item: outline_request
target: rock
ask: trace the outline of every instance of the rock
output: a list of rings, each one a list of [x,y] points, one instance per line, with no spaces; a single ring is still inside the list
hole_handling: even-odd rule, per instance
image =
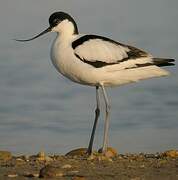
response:
[[[104,155],[99,155],[101,156],[97,156],[97,160],[102,161],[104,161],[113,162],[111,158],[108,158],[108,157]]]
[[[58,177],[62,177],[64,175],[60,168],[59,167],[55,167],[51,165],[48,165],[44,167],[40,170],[39,177],[42,178],[47,178]]]
[[[78,170],[74,170],[72,171],[68,171],[68,173],[66,174],[71,175],[75,175],[80,172]]]
[[[45,161],[49,162],[54,160],[50,157],[48,156],[46,156],[45,159]]]
[[[18,159],[22,159],[24,161],[28,162],[30,160],[30,156],[28,155],[23,155],[21,156],[16,158],[16,161]]]
[[[12,154],[10,152],[6,151],[0,151],[0,161],[7,161],[11,159],[12,158]]]
[[[14,178],[18,176],[17,174],[8,174],[7,176],[10,178]]]
[[[25,161],[23,159],[19,158],[17,158],[16,161]]]
[[[111,158],[116,157],[118,155],[117,151],[113,148],[112,147],[108,147],[106,152],[104,154],[106,157]],[[100,148],[98,151],[98,153],[102,153],[102,149]]]
[[[23,176],[25,177],[31,178],[35,177],[39,177],[39,174],[37,173],[28,173]]]
[[[165,159],[161,159],[159,160],[158,161],[158,165],[159,167],[167,163],[168,161]]]
[[[89,161],[95,160],[97,157],[96,155],[92,154],[86,159]]]
[[[73,180],[88,180],[83,176],[76,176],[71,179]]]
[[[178,158],[178,151],[176,150],[170,150],[165,152],[164,151],[163,156],[174,158]]]
[[[145,168],[145,165],[143,164],[139,166],[141,167],[139,168]]]
[[[39,152],[37,155],[37,159],[40,161],[44,161],[45,159],[45,153],[43,152]]]
[[[36,159],[39,161],[45,161],[50,162],[48,161],[53,161],[53,159],[51,157],[47,156],[46,156],[44,152],[40,152],[36,155]]]
[[[69,169],[73,167],[69,164],[66,164],[61,167],[64,169]]]
[[[22,158],[16,158],[16,165],[22,165],[26,164],[26,160],[25,162]]]
[[[77,148],[79,149],[75,149],[67,153],[65,156],[83,156],[87,155],[87,148]]]
[[[147,158],[159,159],[160,158],[160,154],[156,153],[158,154],[145,154],[144,157]]]
[[[29,155],[24,155],[23,158],[25,161],[29,161],[30,158]]]
[[[135,177],[133,178],[129,179],[131,180],[141,180],[141,178],[139,177]]]

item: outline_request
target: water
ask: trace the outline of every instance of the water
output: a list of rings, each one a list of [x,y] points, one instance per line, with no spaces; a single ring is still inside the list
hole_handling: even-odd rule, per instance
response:
[[[90,33],[94,33],[107,36],[122,42],[141,47],[155,55],[163,57],[170,57],[178,59],[177,51],[178,43],[178,20],[178,1],[174,0],[167,1],[165,0],[150,1],[136,0],[132,2],[128,0],[115,0],[111,2],[104,0],[95,0],[90,1],[78,0],[71,2],[63,0],[55,0],[50,2],[41,0],[37,1],[25,1],[21,0],[11,1],[10,0],[4,1],[0,0],[1,4],[0,9],[0,19],[1,25],[0,40],[0,149],[10,150],[14,153],[35,153],[41,150],[52,153],[63,153],[77,147],[86,147],[88,143],[90,131],[93,123],[95,104],[95,92],[94,88],[77,85],[58,74],[50,61],[49,55],[50,45],[54,38],[54,34],[49,35],[28,43],[19,43],[12,40],[14,38],[28,38],[40,32],[48,26],[48,16],[53,12],[59,10],[68,12],[74,16],[81,32]],[[168,67],[167,69],[173,74],[169,77],[153,79],[138,83],[117,88],[108,89],[108,93],[112,103],[112,110],[110,132],[110,144],[120,152],[155,152],[178,147],[177,141],[178,137],[178,74],[177,67]],[[95,142],[95,148],[100,147],[102,142],[103,126],[103,116],[101,116]]]

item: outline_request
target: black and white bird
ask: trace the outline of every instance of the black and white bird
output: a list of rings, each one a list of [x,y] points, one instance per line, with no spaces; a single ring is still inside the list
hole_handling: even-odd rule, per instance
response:
[[[170,73],[159,67],[174,65],[174,59],[155,58],[150,54],[144,51],[129,45],[126,45],[105,37],[91,34],[79,34],[76,22],[74,20],[70,15],[64,12],[54,12],[49,19],[49,27],[44,31],[38,35],[32,38],[24,40],[16,40],[21,42],[33,40],[46,33],[51,32],[56,32],[57,35],[52,45],[51,52],[51,60],[56,69],[62,74],[74,82],[85,85],[96,87],[96,103],[95,118],[87,153],[92,154],[92,149],[96,127],[100,113],[100,104],[99,87],[103,95],[106,109],[105,114],[104,136],[103,139],[102,152],[105,153],[107,149],[108,145],[109,115],[110,117],[110,104],[105,89],[108,86],[117,86],[155,77],[166,76]]]

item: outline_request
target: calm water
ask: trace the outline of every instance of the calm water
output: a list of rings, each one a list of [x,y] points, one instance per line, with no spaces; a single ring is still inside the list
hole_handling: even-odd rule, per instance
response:
[[[26,153],[35,153],[40,151],[62,153],[78,147],[85,147],[88,143],[90,131],[93,123],[95,104],[95,92],[94,88],[77,85],[58,74],[53,67],[49,57],[50,46],[54,38],[54,34],[49,35],[32,42],[26,43],[18,43],[11,40],[14,38],[27,38],[40,32],[48,26],[48,16],[53,12],[59,10],[68,12],[74,16],[81,32],[90,32],[110,37],[119,41],[140,47],[150,52],[154,55],[178,59],[178,0],[136,0],[132,2],[129,0],[115,0],[111,1],[103,0],[78,0],[72,1],[60,0],[46,1],[42,0],[34,1],[28,1],[18,0],[14,1],[8,0],[4,1],[0,0],[0,20],[1,24],[0,39],[0,149],[10,150],[15,153],[21,152]],[[112,108],[110,138],[110,144],[121,152],[138,152],[142,151],[153,152],[174,148],[178,148],[178,67],[168,67],[167,70],[171,71],[172,75],[168,77],[149,80],[135,84],[125,86],[118,88],[108,89],[108,93],[111,100]],[[103,130],[103,115],[99,122],[99,126],[97,130],[95,145],[96,149],[101,146]]]

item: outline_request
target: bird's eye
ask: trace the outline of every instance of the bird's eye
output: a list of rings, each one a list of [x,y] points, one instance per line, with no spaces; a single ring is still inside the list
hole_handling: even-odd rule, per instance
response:
[[[57,25],[59,23],[59,19],[54,19],[53,21],[53,25]]]

